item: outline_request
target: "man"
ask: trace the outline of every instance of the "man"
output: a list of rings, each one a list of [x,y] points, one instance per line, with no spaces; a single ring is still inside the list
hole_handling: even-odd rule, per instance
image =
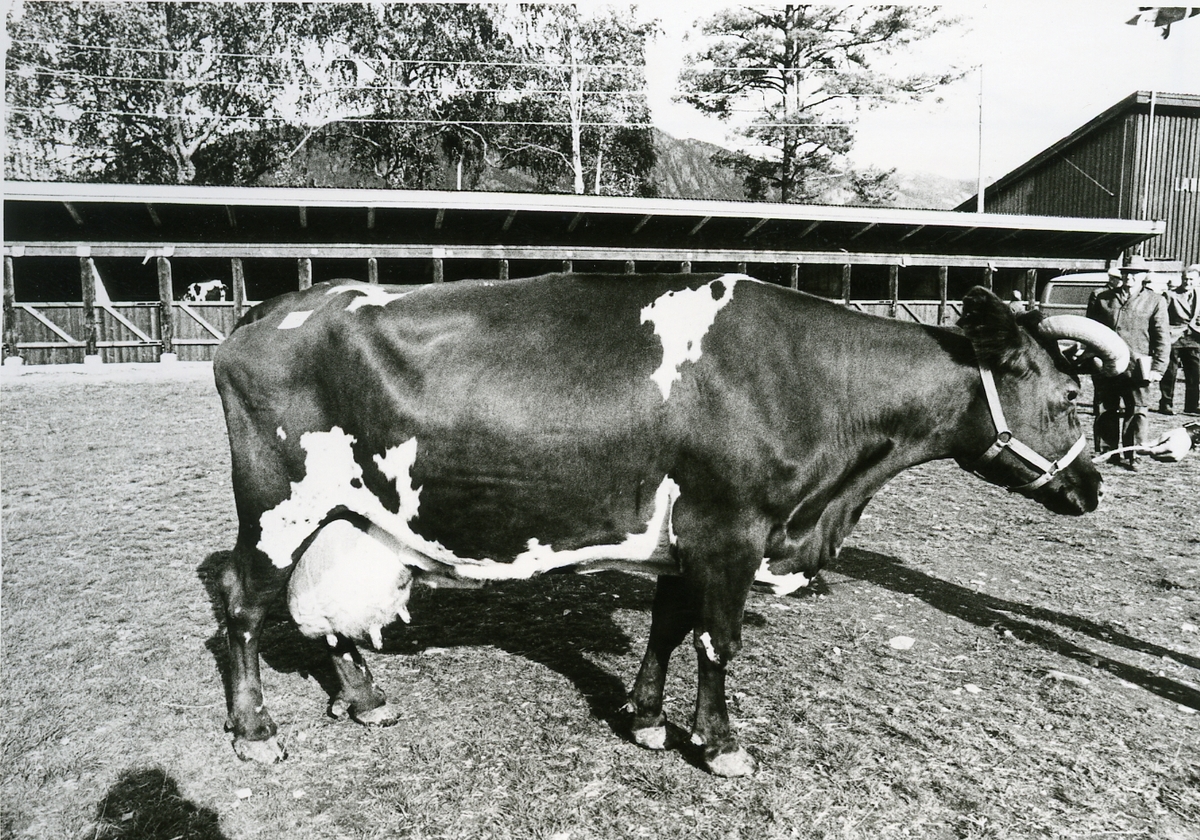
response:
[[[1190,415],[1200,415],[1200,263],[1187,267],[1180,287],[1167,293],[1167,313],[1172,344],[1169,362],[1160,384],[1160,399],[1158,412],[1169,415],[1173,414],[1175,384],[1179,368],[1183,369],[1185,389],[1184,413]]]
[[[1113,329],[1124,339],[1131,351],[1131,361],[1127,371],[1117,376],[1094,375],[1095,409],[1094,437],[1097,451],[1102,453],[1122,447],[1132,447],[1144,444],[1151,385],[1161,380],[1169,358],[1170,344],[1165,300],[1144,286],[1150,272],[1142,256],[1132,256],[1120,269],[1120,281],[1092,294],[1087,307],[1087,316]],[[1114,454],[1109,463],[1121,463],[1130,470],[1138,469],[1137,454],[1131,450],[1122,459]]]

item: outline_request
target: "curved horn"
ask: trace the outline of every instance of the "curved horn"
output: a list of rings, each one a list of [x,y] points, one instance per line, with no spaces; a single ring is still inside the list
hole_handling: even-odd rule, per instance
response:
[[[1055,315],[1043,319],[1038,326],[1038,330],[1041,335],[1052,339],[1078,341],[1090,349],[1104,362],[1100,372],[1106,375],[1117,375],[1127,370],[1130,360],[1130,350],[1124,340],[1113,330],[1094,320],[1079,315]]]

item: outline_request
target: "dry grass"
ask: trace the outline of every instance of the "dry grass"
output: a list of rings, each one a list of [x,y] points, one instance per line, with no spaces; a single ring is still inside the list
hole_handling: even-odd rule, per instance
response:
[[[1113,470],[1102,514],[1060,519],[939,463],[902,476],[874,502],[845,554],[811,591],[787,600],[753,594],[747,609],[746,653],[732,667],[732,720],[764,768],[752,779],[718,780],[698,770],[686,746],[659,755],[626,741],[620,709],[647,630],[651,583],[625,575],[557,576],[475,592],[421,590],[413,602],[413,626],[389,629],[383,654],[367,654],[378,679],[405,711],[394,728],[369,730],[324,716],[329,677],[321,650],[281,620],[273,624],[264,657],[264,688],[291,757],[270,769],[239,763],[222,734],[224,653],[205,580],[235,534],[227,452],[217,398],[204,370],[181,366],[175,374],[31,375],[3,380],[3,771],[0,831],[5,838],[572,838],[1200,838],[1200,638],[1200,577],[1200,540],[1196,511],[1200,457],[1133,475]],[[672,720],[686,726],[694,688],[691,652],[682,649],[667,686]],[[917,639],[907,652],[888,647],[897,634]]]

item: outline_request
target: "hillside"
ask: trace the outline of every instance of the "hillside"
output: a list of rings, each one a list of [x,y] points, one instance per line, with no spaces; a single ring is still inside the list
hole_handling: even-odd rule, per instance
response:
[[[713,156],[722,150],[720,146],[693,139],[680,139],[656,130],[654,140],[658,157],[653,176],[659,195],[665,198],[722,200],[744,200],[741,177],[735,173],[712,163]],[[284,164],[260,178],[257,184],[265,186],[301,186],[359,188],[382,188],[388,185],[377,173],[354,166],[348,150],[339,148],[337,138],[314,138]],[[894,177],[897,195],[891,206],[910,208],[951,209],[974,194],[974,183],[968,180],[952,179],[927,173],[897,173]],[[520,170],[487,169],[475,189],[482,191],[530,192],[535,190],[535,179]],[[823,204],[844,205],[853,203],[854,195],[845,179],[834,182],[821,198]],[[447,163],[433,187],[440,189],[455,189],[454,169]]]

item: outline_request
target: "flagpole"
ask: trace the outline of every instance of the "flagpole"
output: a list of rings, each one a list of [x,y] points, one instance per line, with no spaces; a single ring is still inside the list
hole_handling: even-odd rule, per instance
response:
[[[976,212],[983,213],[985,209],[983,158],[983,116],[984,76],[983,65],[982,62],[979,66],[978,122],[977,202]]]

